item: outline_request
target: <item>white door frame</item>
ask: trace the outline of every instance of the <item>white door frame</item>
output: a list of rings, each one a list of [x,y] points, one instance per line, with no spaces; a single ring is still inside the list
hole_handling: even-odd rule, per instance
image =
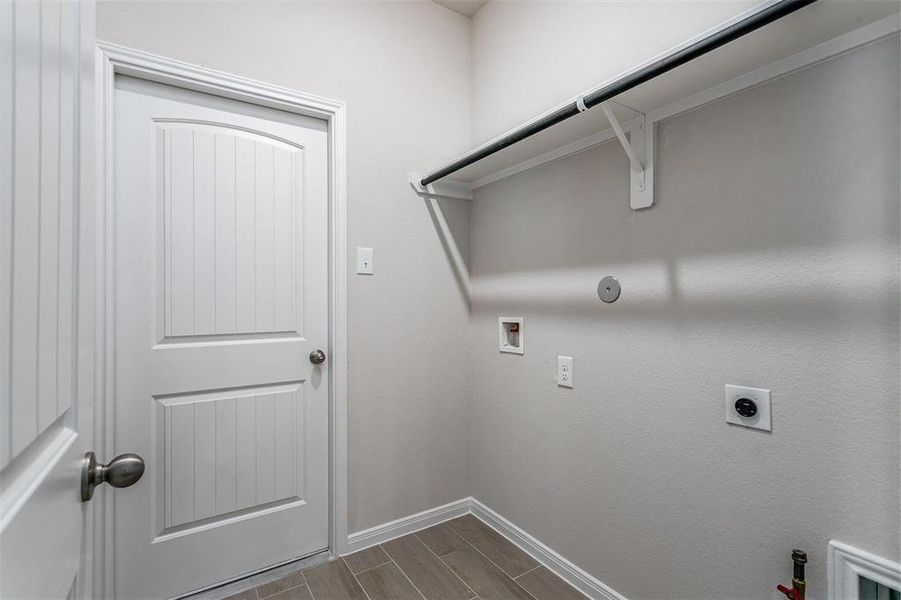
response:
[[[113,94],[116,74],[121,74],[321,119],[327,122],[329,143],[329,376],[330,380],[329,459],[329,551],[335,555],[344,554],[347,544],[346,311],[346,241],[346,105],[342,102],[303,93],[105,42],[97,42],[95,67],[98,134],[98,160],[96,241],[97,245],[97,398],[95,416],[95,450],[101,458],[113,456],[114,405],[112,395],[114,376],[114,332],[112,328],[114,309],[114,278],[112,214],[113,142]],[[113,496],[105,490],[94,497],[95,524],[94,565],[95,597],[112,597],[114,568]]]

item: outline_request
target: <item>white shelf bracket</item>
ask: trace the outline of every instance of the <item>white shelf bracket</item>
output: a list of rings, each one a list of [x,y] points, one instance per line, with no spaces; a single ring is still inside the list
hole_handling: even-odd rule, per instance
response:
[[[628,139],[618,119],[610,107],[608,102],[602,102],[601,106],[612,128],[628,157],[630,162],[630,205],[633,210],[648,208],[654,204],[654,173],[656,130],[655,123],[647,121],[645,114],[636,111],[638,116],[632,119]]]
[[[422,174],[411,172],[409,178],[410,185],[417,194],[425,198],[448,198],[462,200],[473,200],[472,186],[464,182],[444,179],[444,180],[435,182],[428,186],[421,186]]]

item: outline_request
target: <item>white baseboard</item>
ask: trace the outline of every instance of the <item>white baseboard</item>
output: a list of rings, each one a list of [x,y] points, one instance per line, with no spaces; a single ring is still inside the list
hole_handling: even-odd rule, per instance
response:
[[[536,538],[476,499],[472,499],[471,513],[489,525],[551,571],[590,598],[601,600],[627,600],[626,598]]]
[[[349,534],[346,549],[346,555],[444,522],[471,512],[472,498],[464,498],[459,500],[351,534]]]
[[[474,498],[469,497],[381,525],[348,535],[347,553],[352,553],[432,526],[466,514],[472,514],[483,521],[558,576],[590,598],[598,600],[627,600],[626,598],[543,543],[501,515]]]

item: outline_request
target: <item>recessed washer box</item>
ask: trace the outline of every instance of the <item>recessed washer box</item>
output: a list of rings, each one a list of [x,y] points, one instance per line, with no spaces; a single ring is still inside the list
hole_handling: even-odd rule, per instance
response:
[[[523,335],[524,317],[499,317],[499,351],[507,353],[524,354],[524,339]]]
[[[726,422],[732,424],[767,431],[772,431],[771,416],[771,390],[733,385],[725,385],[725,400]]]

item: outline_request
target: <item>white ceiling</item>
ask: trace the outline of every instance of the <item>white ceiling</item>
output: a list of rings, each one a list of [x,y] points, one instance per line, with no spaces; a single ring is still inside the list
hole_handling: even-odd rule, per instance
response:
[[[450,9],[467,17],[471,17],[489,0],[432,0],[440,5]]]

